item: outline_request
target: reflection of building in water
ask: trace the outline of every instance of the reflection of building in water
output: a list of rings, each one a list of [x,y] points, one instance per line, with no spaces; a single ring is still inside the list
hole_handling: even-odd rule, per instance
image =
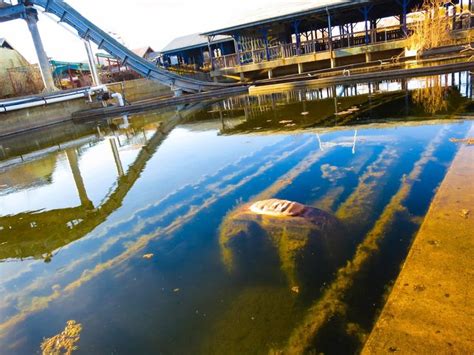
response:
[[[362,96],[401,92],[407,90],[412,91],[434,85],[432,84],[427,85],[425,82],[433,82],[432,78],[427,80],[420,78],[410,78],[412,79],[394,80],[389,80],[367,83],[362,83],[315,88],[307,88],[293,91],[279,92],[269,94],[253,96],[238,96],[225,99],[220,103],[213,105],[212,110],[217,112],[219,109],[225,112],[233,112],[244,110],[246,118],[251,118],[268,111],[277,109],[288,104],[318,101],[323,101],[329,98],[346,98]],[[471,98],[472,94],[472,89],[471,74],[468,72],[460,72],[447,75],[441,75],[434,77],[443,86],[455,86],[460,92],[463,97]]]
[[[82,176],[79,161],[78,151],[75,147],[66,149],[66,154],[73,179],[73,185],[76,189],[81,202],[79,206],[33,212],[23,212],[13,215],[5,215],[0,217],[0,260],[34,258],[50,261],[53,253],[60,248],[86,235],[107,219],[109,215],[122,205],[122,201],[140,176],[146,164],[172,129],[196,110],[202,108],[200,103],[193,109],[187,110],[171,116],[164,124],[159,123],[154,125],[154,133],[149,139],[143,138],[141,131],[135,132],[135,136],[140,138],[127,137],[125,141],[134,142],[138,139],[147,141],[146,146],[140,149],[133,163],[125,170],[123,166],[118,147],[124,145],[124,140],[120,141],[117,136],[110,139],[110,155],[106,158],[114,160],[118,177],[116,181],[115,188],[99,206],[94,206],[90,198]]]
[[[209,113],[215,118],[220,118],[223,123],[220,133],[225,135],[251,133],[287,132],[316,127],[331,127],[380,122],[384,122],[388,119],[402,119],[408,116],[429,120],[433,112],[443,108],[442,114],[451,115],[469,103],[472,93],[470,72],[436,76],[436,80],[418,78],[349,85],[340,85],[324,88],[315,88],[256,96],[241,96],[229,98],[213,106]],[[238,117],[230,125],[225,122]],[[448,90],[443,87],[455,85]],[[439,89],[438,81],[444,89]],[[418,90],[430,86],[424,91]]]
[[[419,79],[419,87],[412,92],[413,102],[419,105],[429,114],[434,114],[447,111],[449,109],[450,99],[450,95],[453,91],[452,84],[457,82],[456,88],[460,94],[468,98],[472,98],[472,87],[468,75],[461,76],[461,72],[456,74],[437,76],[432,76],[421,79]]]
[[[332,141],[324,142],[322,141],[320,136],[318,132],[316,134],[318,141],[320,150],[323,151],[328,148],[337,147],[335,146],[346,147],[351,147],[352,149],[352,154],[355,154],[356,148],[357,136],[358,130],[356,129],[355,128],[352,142],[344,142],[346,141],[338,142],[330,142]]]

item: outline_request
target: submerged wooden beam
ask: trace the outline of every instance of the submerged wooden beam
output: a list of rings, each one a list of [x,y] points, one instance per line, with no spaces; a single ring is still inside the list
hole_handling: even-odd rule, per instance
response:
[[[335,278],[332,282],[323,292],[322,296],[313,303],[300,325],[294,329],[285,348],[275,351],[282,351],[286,354],[302,354],[310,351],[315,338],[323,327],[334,315],[343,314],[347,311],[347,305],[344,300],[346,295],[355,282],[356,277],[378,252],[380,245],[390,229],[393,228],[397,215],[406,211],[405,203],[410,194],[415,183],[419,179],[427,164],[435,158],[434,153],[437,147],[445,137],[447,130],[442,130],[431,141],[413,167],[410,173],[402,181],[398,190],[393,196],[370,231],[366,235],[364,240],[358,245],[353,258],[344,266],[337,271]]]
[[[466,354],[474,352],[474,311],[472,306],[474,302],[474,238],[474,146],[463,145],[460,149],[433,201],[385,306],[361,354],[376,354],[390,352],[429,354],[430,353],[455,353]],[[474,124],[469,133],[470,138],[474,135]]]

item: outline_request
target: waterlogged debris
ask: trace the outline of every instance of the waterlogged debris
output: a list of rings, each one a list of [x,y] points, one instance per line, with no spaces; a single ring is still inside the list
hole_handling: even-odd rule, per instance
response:
[[[415,181],[419,179],[425,167],[432,159],[436,147],[444,138],[445,131],[441,131],[429,144],[419,159],[415,164],[407,179],[385,207],[379,218],[366,235],[365,239],[358,245],[352,260],[338,270],[335,278],[310,308],[303,321],[295,329],[290,336],[285,349],[275,349],[284,353],[303,353],[308,352],[321,328],[327,324],[334,316],[343,315],[347,312],[348,305],[345,301],[348,290],[353,286],[357,276],[378,252],[381,243],[387,235],[389,231],[393,229],[396,215],[405,211],[405,204],[412,190]],[[348,208],[344,213],[338,213],[337,216],[343,216],[342,220],[347,223],[348,217],[354,213]],[[360,199],[350,200],[354,202]],[[363,218],[362,214],[357,218]]]
[[[72,354],[73,351],[78,350],[78,346],[76,345],[80,339],[80,334],[82,330],[82,325],[73,320],[69,320],[64,330],[60,333],[50,338],[44,339],[41,345],[41,350],[43,355]]]
[[[346,328],[346,334],[353,338],[357,339],[360,343],[364,343],[368,335],[360,325],[355,323],[347,323]]]
[[[257,214],[261,214],[275,216],[298,216],[302,214],[305,210],[305,206],[296,202],[274,199],[265,200],[256,202],[249,207],[249,210]]]
[[[460,216],[466,219],[469,217],[470,211],[471,210],[466,209],[462,209],[460,212]]]
[[[330,262],[337,265],[344,258],[342,245],[346,235],[341,229],[341,225],[337,218],[324,211],[292,201],[273,199],[267,199],[244,205],[229,214],[222,224],[219,241],[221,248],[223,261],[230,273],[238,269],[240,273],[252,270],[251,261],[259,253],[258,258],[270,258],[267,260],[280,260],[280,270],[286,275],[290,290],[296,292],[300,283],[301,270],[310,264],[317,267]],[[308,257],[302,258],[303,253]],[[248,255],[254,255],[250,259]]]
[[[349,115],[354,113],[360,110],[357,106],[352,106],[352,107],[348,109],[343,111],[333,113],[337,116],[340,116]]]
[[[300,291],[298,286],[293,286],[291,289],[291,291],[298,294]]]
[[[420,292],[421,292],[425,290],[427,288],[423,285],[419,284],[415,285],[414,285],[413,289],[415,290],[413,291]]]
[[[467,145],[474,145],[474,137],[467,137],[469,138],[460,139],[454,138],[450,138],[450,142],[457,143],[463,143]]]
[[[153,253],[147,253],[149,254],[145,254],[144,253],[143,258],[149,260],[147,259],[152,259],[154,255]]]
[[[51,253],[47,253],[42,256],[45,263],[50,263],[52,260],[53,255]]]

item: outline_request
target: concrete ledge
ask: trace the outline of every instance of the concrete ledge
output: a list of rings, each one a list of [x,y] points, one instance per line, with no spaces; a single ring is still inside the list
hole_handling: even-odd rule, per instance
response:
[[[134,113],[163,107],[167,106],[187,104],[199,101],[217,99],[222,98],[226,96],[238,94],[244,94],[248,93],[248,86],[238,86],[234,87],[195,94],[184,95],[177,97],[152,99],[134,103],[128,106],[120,107],[114,106],[103,108],[80,111],[73,114],[72,118],[77,121],[107,117]]]
[[[86,98],[80,98],[74,100],[34,107],[17,111],[14,111],[0,114],[0,137],[48,126],[71,120],[71,115],[75,112],[89,108],[93,105],[99,105],[96,103],[92,104],[87,102]]]
[[[385,306],[361,354],[374,354],[398,352],[404,354],[474,354],[474,199],[474,146],[462,146],[452,164],[433,201]],[[474,135],[474,124],[469,133],[470,138]]]
[[[52,103],[48,105],[39,106],[5,113],[0,113],[0,136],[6,136],[57,124],[71,120],[74,113],[92,109],[98,109],[102,106],[100,102],[88,102],[86,97],[58,103]],[[107,84],[110,90],[124,94],[125,98],[130,102],[147,99],[172,96],[171,89],[155,81],[144,78],[117,83]],[[74,91],[72,90],[66,90],[62,92]],[[39,95],[33,95],[30,97],[36,97]]]
[[[251,86],[249,90],[249,95],[256,95],[287,91],[297,89],[312,87],[323,87],[331,85],[346,84],[379,80],[403,78],[441,74],[459,71],[474,69],[474,62],[457,63],[406,69],[385,70],[347,76],[340,75],[332,77],[309,80],[301,81],[295,81],[270,85]]]

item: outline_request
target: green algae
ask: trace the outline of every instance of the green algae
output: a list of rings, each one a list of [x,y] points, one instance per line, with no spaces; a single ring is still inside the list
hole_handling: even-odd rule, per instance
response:
[[[358,246],[352,260],[338,270],[334,281],[324,290],[323,294],[309,309],[302,323],[294,329],[283,352],[291,354],[296,353],[303,353],[309,350],[315,337],[323,326],[333,317],[337,315],[343,315],[347,310],[347,305],[344,301],[345,295],[353,285],[356,276],[378,252],[379,246],[387,232],[391,228],[399,213],[409,213],[403,205],[410,193],[414,184],[420,176],[427,163],[434,159],[434,153],[437,147],[443,140],[446,133],[445,128],[432,140],[414,166],[409,175],[402,179],[400,188],[383,210],[381,215],[364,239]]]
[[[80,334],[82,330],[82,325],[73,320],[69,320],[64,330],[60,333],[50,338],[44,339],[41,345],[41,350],[43,355],[62,355],[60,354],[71,355],[75,351],[79,349],[77,345],[80,339]]]
[[[302,263],[310,263],[317,259],[327,264],[334,265],[343,260],[344,234],[338,221],[328,213],[307,207],[314,214],[313,219],[308,216],[282,217],[256,214],[250,211],[248,205],[244,205],[231,213],[226,217],[220,229],[219,243],[221,250],[223,263],[230,272],[235,271],[237,264],[241,265],[248,262],[248,255],[252,254],[257,244],[264,237],[273,247],[273,251],[268,248],[268,252],[276,251],[280,264],[280,269],[286,277],[290,288],[299,287],[301,283],[298,277],[299,269],[303,267]],[[309,257],[302,258],[303,253]],[[240,260],[236,259],[240,256]]]
[[[267,286],[251,286],[244,289],[227,305],[224,310],[214,322],[209,334],[203,341],[200,352],[206,354],[265,354],[273,347],[283,345],[291,330],[302,316],[302,309],[298,300],[299,296],[285,287]]]

